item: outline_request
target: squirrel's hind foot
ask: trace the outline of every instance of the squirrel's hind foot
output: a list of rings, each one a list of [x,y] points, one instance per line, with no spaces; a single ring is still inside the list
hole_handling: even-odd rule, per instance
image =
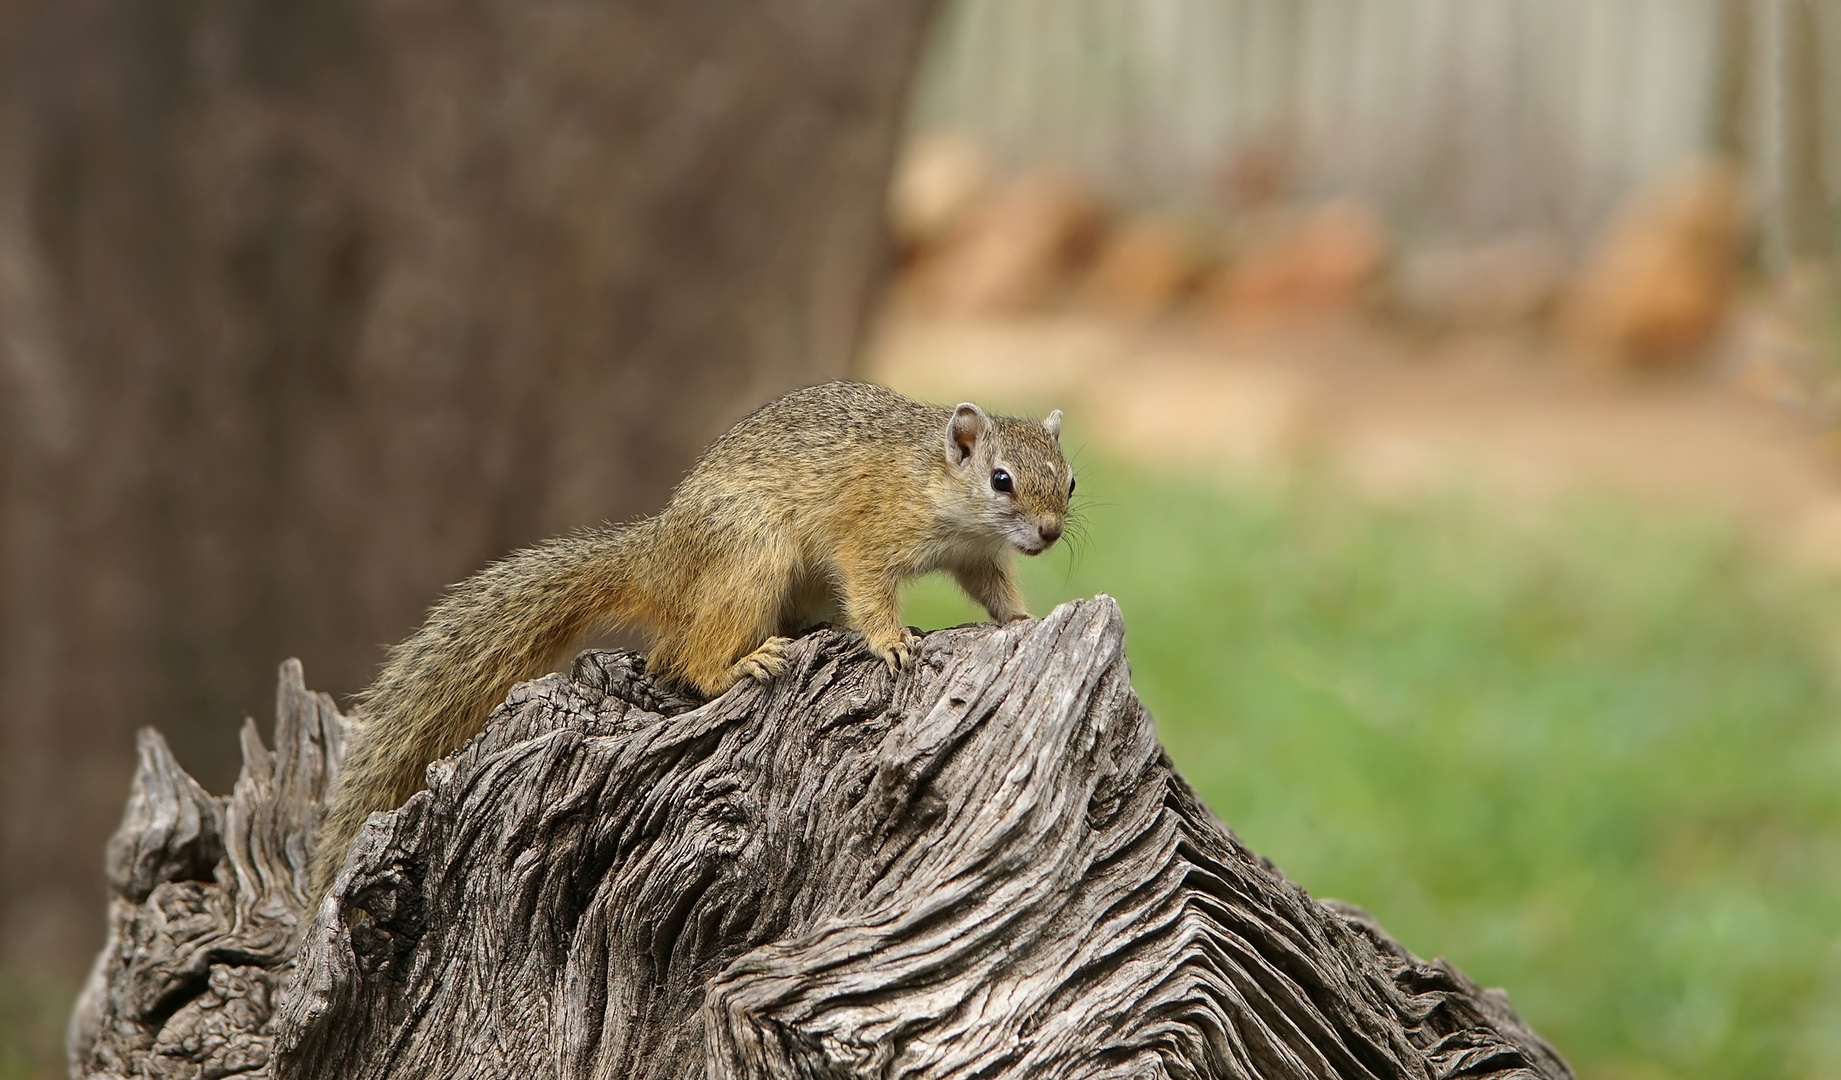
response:
[[[729,672],[731,684],[746,678],[765,684],[781,674],[785,667],[785,650],[792,640],[786,637],[776,636],[767,639],[758,647],[733,665]]]

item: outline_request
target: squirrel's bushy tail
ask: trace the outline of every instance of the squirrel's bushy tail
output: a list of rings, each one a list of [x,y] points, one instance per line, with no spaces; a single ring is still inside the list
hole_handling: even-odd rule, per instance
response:
[[[594,625],[631,622],[644,616],[643,584],[634,563],[656,521],[648,520],[627,526],[590,529],[513,553],[451,589],[433,608],[419,631],[390,649],[380,675],[360,696],[335,796],[319,831],[311,864],[314,895],[322,897],[343,865],[348,847],[371,812],[396,808],[422,787],[426,765],[452,752],[480,731],[489,713],[516,683],[545,674],[564,648]]]

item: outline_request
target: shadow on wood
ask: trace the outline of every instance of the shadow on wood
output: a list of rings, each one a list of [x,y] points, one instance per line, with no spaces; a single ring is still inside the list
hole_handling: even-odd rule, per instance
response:
[[[333,891],[307,921],[305,878],[310,831],[339,758],[344,721],[325,696],[306,692],[297,662],[282,666],[275,752],[245,728],[243,774],[228,800],[206,795],[148,730],[123,826],[109,848],[110,936],[71,1024],[74,1076],[345,1078],[394,1077],[1571,1077],[1562,1060],[1518,1020],[1502,993],[1482,990],[1447,963],[1417,960],[1358,910],[1314,901],[1220,825],[1172,768],[1130,686],[1119,609],[1103,597],[1064,605],[1040,621],[939,631],[925,637],[915,666],[894,679],[845,632],[822,630],[800,640],[773,686],[745,684],[704,705],[652,683],[635,655],[587,652],[571,672],[519,686],[482,736],[429,769],[429,789],[366,824]]]

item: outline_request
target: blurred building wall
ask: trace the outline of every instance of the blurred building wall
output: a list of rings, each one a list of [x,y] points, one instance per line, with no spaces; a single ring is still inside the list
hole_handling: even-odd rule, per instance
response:
[[[1353,195],[1372,202],[1409,230],[1443,239],[1531,229],[1581,237],[1623,193],[1686,158],[1722,151],[1745,160],[1771,258],[1785,258],[1793,247],[1830,247],[1833,163],[1841,142],[1841,7],[1816,0],[951,0],[917,99],[917,125],[974,134],[1002,160],[1070,163],[1130,201],[1180,203],[1214,201],[1235,171],[1282,172],[1297,196]]]

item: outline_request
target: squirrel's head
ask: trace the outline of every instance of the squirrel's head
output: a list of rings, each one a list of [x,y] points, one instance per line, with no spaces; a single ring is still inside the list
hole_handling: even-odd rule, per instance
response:
[[[944,451],[955,478],[966,522],[996,535],[1027,555],[1041,554],[1062,535],[1075,481],[1059,446],[1062,412],[1055,410],[1041,423],[1017,418],[989,416],[971,402],[957,405],[947,426]]]

